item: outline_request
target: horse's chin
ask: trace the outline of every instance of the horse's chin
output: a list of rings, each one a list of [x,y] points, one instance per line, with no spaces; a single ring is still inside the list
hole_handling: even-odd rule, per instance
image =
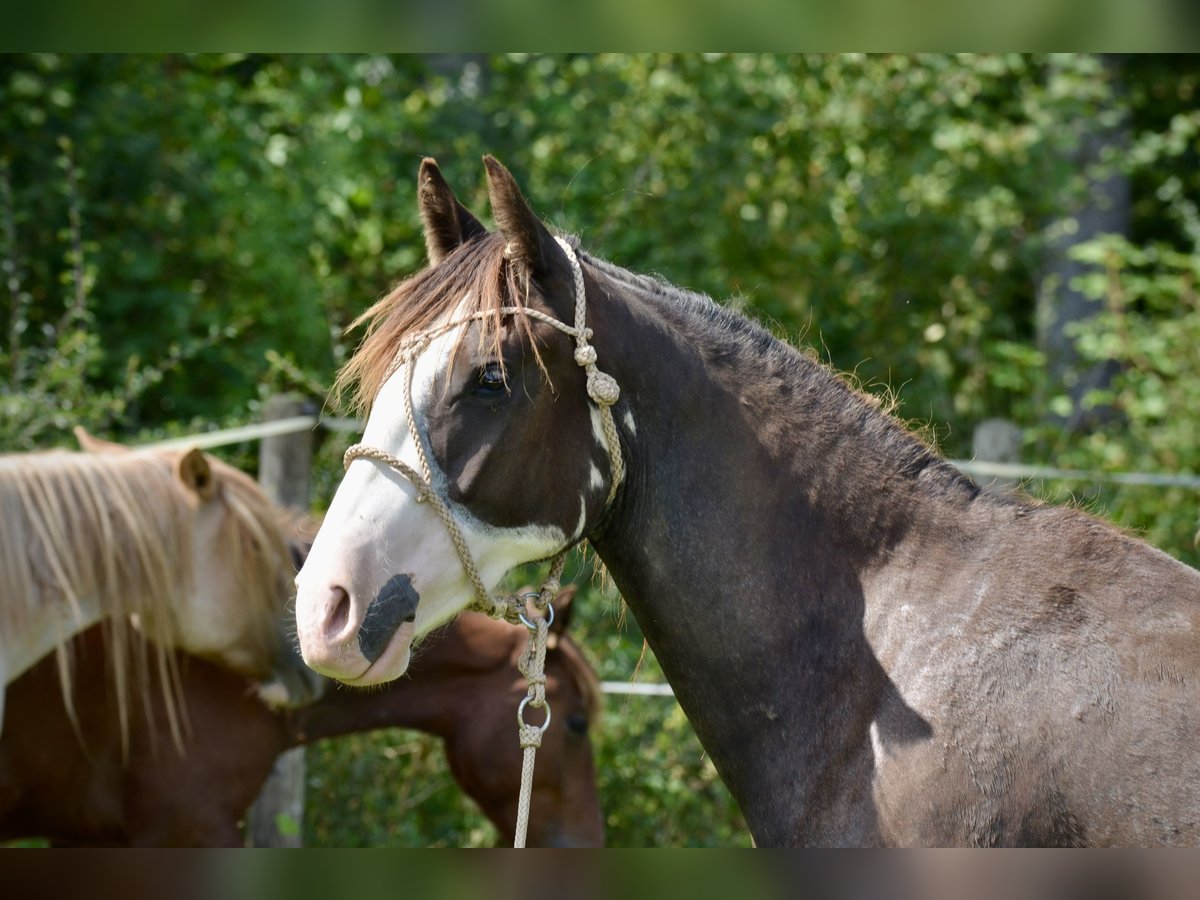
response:
[[[295,664],[275,671],[269,679],[257,682],[255,686],[255,692],[261,701],[270,707],[278,709],[297,708],[313,703],[322,697],[328,684],[328,679],[305,665],[298,658]]]
[[[414,636],[414,625],[410,622],[405,622],[396,630],[384,651],[359,674],[349,678],[342,674],[325,673],[350,686],[363,687],[381,684],[394,680],[406,673],[411,657],[411,649]]]

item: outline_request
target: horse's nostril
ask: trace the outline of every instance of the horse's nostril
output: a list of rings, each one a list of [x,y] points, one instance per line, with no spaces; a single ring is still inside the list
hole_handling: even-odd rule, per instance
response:
[[[350,599],[347,591],[339,586],[335,586],[331,589],[335,599],[332,612],[327,622],[327,635],[334,638],[343,631],[349,621],[350,611]]]

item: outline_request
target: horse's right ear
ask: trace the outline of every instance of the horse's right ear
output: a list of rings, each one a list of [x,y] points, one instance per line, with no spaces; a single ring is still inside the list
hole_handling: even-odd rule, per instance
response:
[[[83,426],[75,426],[73,432],[82,450],[89,453],[120,453],[129,452],[129,448],[124,445],[104,440],[91,435]]]
[[[215,495],[217,487],[216,480],[208,460],[200,449],[194,448],[181,455],[176,464],[176,473],[180,480],[186,488],[195,494],[203,501],[208,501]]]
[[[468,240],[487,234],[486,229],[473,214],[458,202],[448,184],[442,176],[435,160],[428,157],[422,160],[418,176],[418,199],[430,264],[435,265],[458,246]]]
[[[565,257],[551,234],[526,201],[515,179],[505,166],[489,154],[483,158],[486,169],[490,204],[496,224],[506,243],[506,254],[510,260],[525,265],[534,276],[546,276],[557,263],[566,266]]]

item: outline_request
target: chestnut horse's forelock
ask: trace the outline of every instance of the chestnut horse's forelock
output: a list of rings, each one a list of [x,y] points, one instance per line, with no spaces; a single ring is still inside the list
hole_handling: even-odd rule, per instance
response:
[[[83,598],[94,597],[105,619],[110,662],[123,726],[127,723],[129,693],[147,690],[149,665],[144,642],[129,640],[126,617],[138,616],[155,626],[157,666],[163,685],[175,685],[173,656],[165,647],[174,641],[172,609],[194,582],[197,570],[192,543],[192,499],[180,484],[172,466],[179,451],[140,451],[125,453],[40,453],[0,457],[0,567],[6,582],[0,602],[0,629],[18,635],[38,606],[62,601],[76,613]],[[245,641],[268,671],[292,568],[281,516],[248,476],[214,459],[213,470],[219,487],[212,502],[221,503],[229,514],[220,531],[219,565],[231,567],[245,588],[239,601],[248,605],[251,625]],[[72,711],[67,634],[62,634],[58,645],[64,704]],[[177,741],[183,737],[175,696],[163,697]]]
[[[600,680],[595,670],[588,662],[580,646],[568,637],[552,634],[552,642],[548,644],[549,649],[558,651],[558,655],[581,694],[589,723],[598,722],[603,706],[603,692]]]

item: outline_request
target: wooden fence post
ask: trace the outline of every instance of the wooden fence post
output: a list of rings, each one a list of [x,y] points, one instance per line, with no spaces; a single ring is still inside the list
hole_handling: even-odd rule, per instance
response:
[[[247,817],[248,841],[254,847],[299,847],[303,845],[305,769],[304,749],[300,747],[286,752],[277,759],[272,772]],[[260,442],[259,465],[259,481],[265,492],[275,504],[308,510],[311,498],[311,472],[314,438],[312,430],[264,438]],[[316,407],[312,400],[298,395],[276,395],[267,399],[263,413],[264,422],[315,413]]]
[[[973,458],[980,461],[1016,464],[1020,462],[1020,451],[1022,443],[1022,431],[1018,426],[1009,420],[998,418],[982,420],[975,428],[973,434]],[[979,483],[985,486],[997,485],[1002,486],[1015,487],[1019,485],[1019,479],[994,476],[989,480],[979,479]]]

